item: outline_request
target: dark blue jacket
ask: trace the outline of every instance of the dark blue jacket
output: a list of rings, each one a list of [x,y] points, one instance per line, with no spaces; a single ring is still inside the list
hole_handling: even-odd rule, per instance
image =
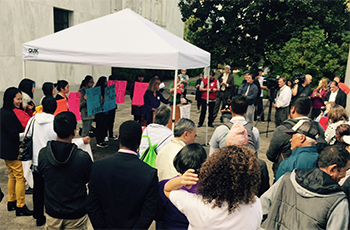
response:
[[[246,83],[242,84],[238,91],[238,94],[241,95],[245,95],[247,90],[250,84],[250,86],[247,96],[246,94],[248,101],[248,105],[254,105],[255,103],[255,101],[258,95],[259,91],[257,87],[254,83],[248,84],[249,83]]]

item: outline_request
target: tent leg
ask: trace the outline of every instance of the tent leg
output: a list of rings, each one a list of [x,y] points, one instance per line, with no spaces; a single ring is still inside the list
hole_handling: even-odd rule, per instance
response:
[[[349,47],[349,52],[348,57],[346,71],[344,81],[345,84],[349,86],[350,82],[350,49]],[[349,115],[350,111],[350,106],[347,106],[346,109]],[[350,103],[350,99],[348,96],[347,98],[347,105],[349,105]]]
[[[177,81],[178,71],[176,68],[174,76],[174,84],[173,86],[175,90],[173,94],[174,94],[173,99],[173,106],[172,121],[172,131],[174,131],[175,119],[176,103],[176,91]]]
[[[210,82],[209,77],[210,67],[205,67],[204,72],[204,78],[206,75],[208,79],[207,90],[207,98],[206,107],[207,105],[206,114],[206,131],[205,146],[207,146],[208,142],[208,130],[209,108],[209,84]]]
[[[23,75],[23,79],[27,78],[26,77],[26,62],[24,59],[22,63],[23,73],[22,71]]]

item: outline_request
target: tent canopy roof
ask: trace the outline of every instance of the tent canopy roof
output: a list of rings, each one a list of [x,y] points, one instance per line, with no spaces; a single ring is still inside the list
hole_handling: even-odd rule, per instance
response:
[[[206,67],[210,65],[210,53],[195,46],[174,35],[137,14],[129,9],[125,9],[116,13],[85,22],[58,32],[23,44],[22,49],[23,60],[68,63],[133,68],[156,69],[186,69]]]

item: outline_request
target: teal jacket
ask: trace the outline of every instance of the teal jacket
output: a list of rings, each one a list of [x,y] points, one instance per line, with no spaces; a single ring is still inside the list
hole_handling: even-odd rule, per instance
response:
[[[293,150],[292,149],[292,153],[290,157],[282,161],[279,167],[275,177],[275,181],[276,181],[283,175],[287,172],[291,172],[295,169],[299,170],[303,170],[311,168],[316,167],[316,162],[319,154],[318,154],[316,146],[308,146],[306,147],[300,147]]]

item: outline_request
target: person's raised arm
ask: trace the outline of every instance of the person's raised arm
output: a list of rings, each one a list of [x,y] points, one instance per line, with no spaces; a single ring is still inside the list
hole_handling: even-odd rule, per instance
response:
[[[177,190],[184,186],[189,189],[194,185],[197,184],[198,179],[198,175],[196,174],[194,169],[189,169],[182,175],[180,175],[180,177],[175,178],[167,182],[164,187],[164,193],[169,199],[170,195],[170,192],[174,190]]]
[[[297,95],[298,91],[298,80],[296,80],[295,83],[296,83],[292,90],[292,95],[295,96]]]

